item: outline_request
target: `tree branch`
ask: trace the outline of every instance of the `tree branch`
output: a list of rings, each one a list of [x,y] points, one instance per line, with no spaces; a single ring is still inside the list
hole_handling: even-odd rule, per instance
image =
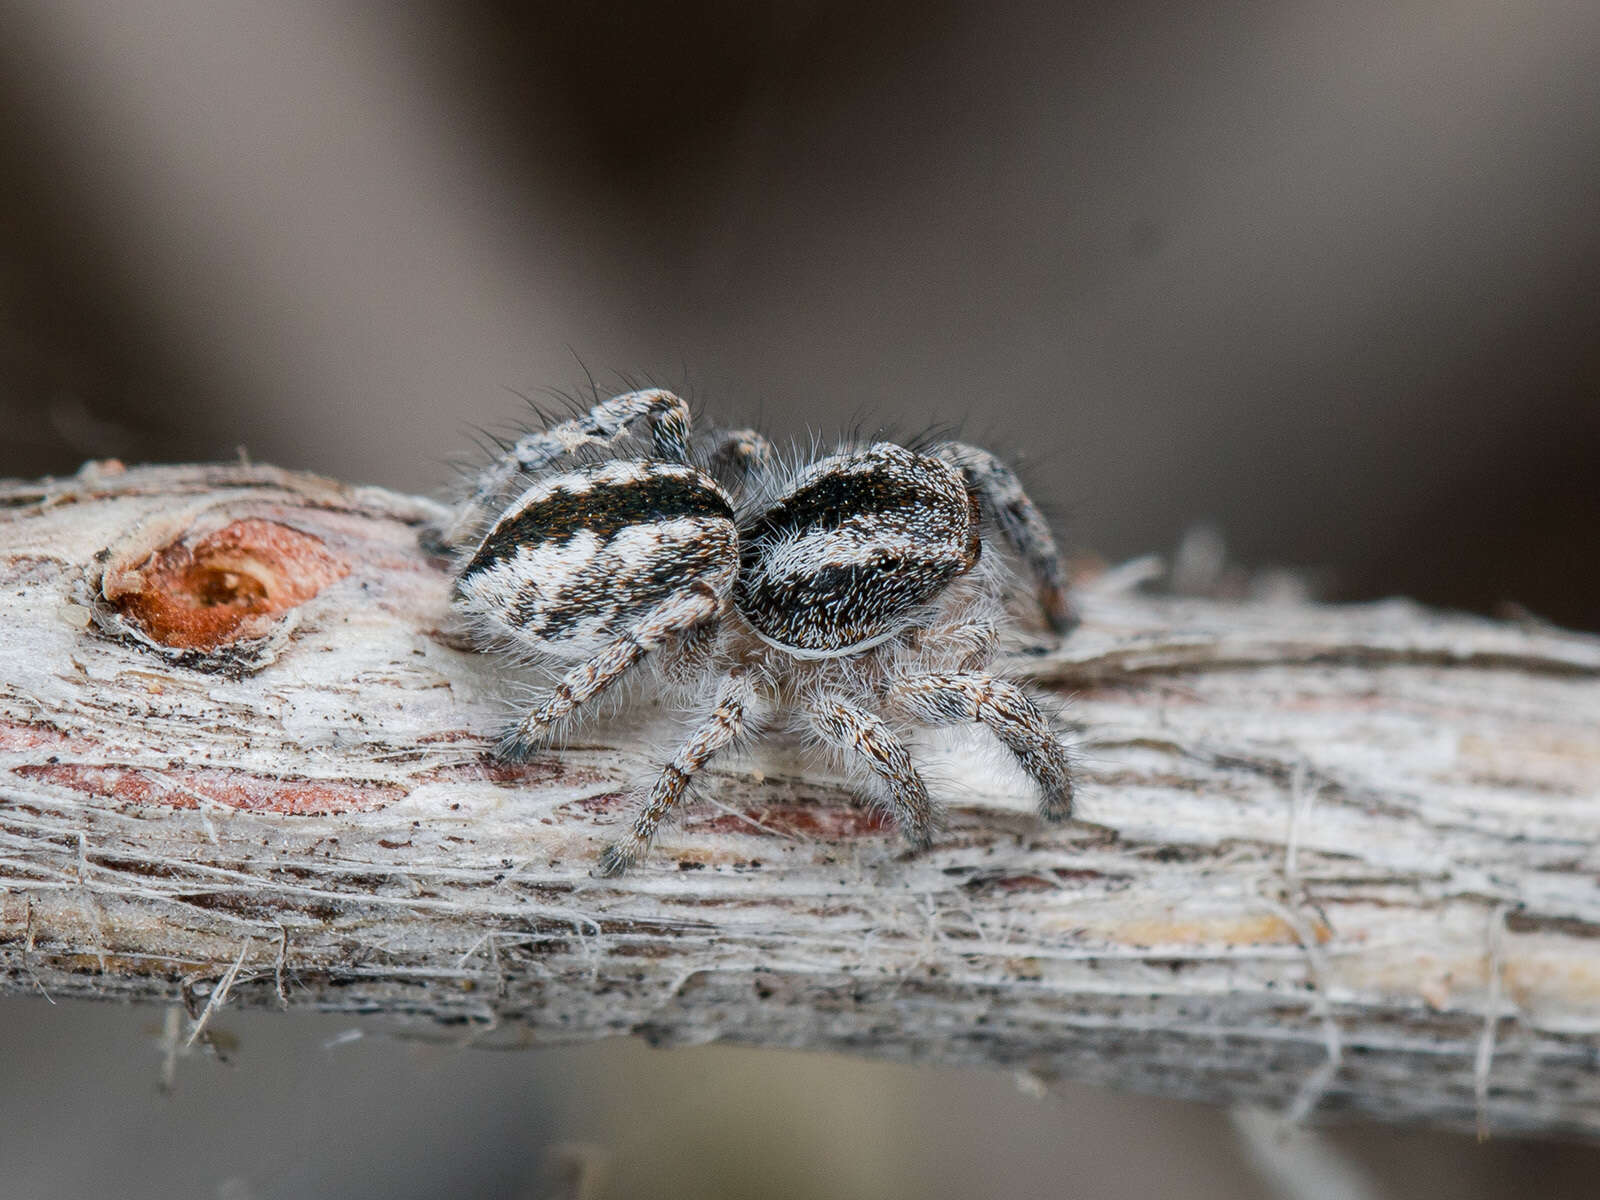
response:
[[[703,802],[623,879],[589,877],[672,721],[648,712],[584,730],[565,750],[510,768],[485,753],[502,715],[502,670],[464,646],[448,621],[448,576],[416,548],[428,502],[257,466],[123,469],[94,463],[72,480],[0,485],[0,989],[184,1003],[198,1025],[224,1004],[295,1006],[501,1027],[539,1043],[635,1032],[662,1043],[727,1041],[855,1052],[934,1063],[1003,1065],[1177,1096],[1469,1127],[1483,1116],[1498,1130],[1600,1136],[1600,638],[1426,612],[1404,601],[1345,608],[1152,598],[1115,570],[1079,589],[1087,623],[1059,650],[1014,656],[1006,668],[1058,693],[1083,762],[1079,821],[1043,827],[1012,769],[975,734],[942,736],[922,747],[951,805],[933,850],[915,854],[849,799],[844,780],[791,746],[771,741],[708,772]]]

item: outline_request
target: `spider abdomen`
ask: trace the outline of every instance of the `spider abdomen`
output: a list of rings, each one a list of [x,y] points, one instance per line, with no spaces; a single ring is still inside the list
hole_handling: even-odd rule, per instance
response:
[[[580,657],[621,635],[652,610],[698,586],[723,596],[738,569],[737,535],[731,502],[711,478],[690,467],[657,461],[623,460],[585,467],[541,480],[521,495],[490,530],[457,577],[458,605],[463,611],[486,621],[494,633],[529,651],[564,658]]]
[[[734,597],[739,611],[763,639],[802,657],[828,657],[857,652],[896,634],[912,612],[977,563],[980,547],[977,509],[959,472],[942,461],[887,443],[878,443],[863,451],[821,459],[740,533],[740,571]]]

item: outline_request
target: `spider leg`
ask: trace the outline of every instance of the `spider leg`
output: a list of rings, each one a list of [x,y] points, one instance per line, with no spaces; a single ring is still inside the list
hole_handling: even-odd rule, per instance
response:
[[[1014,471],[990,452],[965,443],[949,442],[936,447],[933,454],[961,470],[1008,546],[1023,559],[1035,582],[1038,600],[1049,625],[1061,635],[1071,631],[1080,620],[1068,596],[1061,558],[1055,539],[1040,510],[1027,495]]]
[[[1074,786],[1070,754],[1038,708],[1017,685],[975,671],[908,675],[891,680],[886,690],[886,701],[917,721],[934,726],[979,722],[987,726],[1014,754],[1025,771],[1036,780],[1041,792],[1040,813],[1047,820],[1061,820],[1071,815]]]
[[[713,589],[700,584],[659,604],[640,621],[596,653],[570,669],[541,704],[523,717],[503,736],[496,750],[501,759],[522,760],[546,743],[560,723],[615,682],[649,652],[715,618],[721,606]]]
[[[993,660],[1000,641],[999,632],[995,620],[981,617],[937,621],[925,627],[914,627],[903,636],[907,643],[918,651],[931,652],[939,656],[937,661],[942,665],[961,670],[974,670],[984,667]]]
[[[865,765],[880,780],[903,836],[919,849],[929,846],[936,817],[924,782],[915,768],[908,750],[879,717],[836,696],[824,696],[805,713],[810,729],[826,744]]]
[[[448,526],[432,532],[428,540],[432,549],[452,550],[464,546],[500,505],[510,498],[507,494],[520,474],[534,472],[586,446],[610,445],[643,421],[649,426],[653,450],[657,457],[679,463],[687,462],[690,416],[687,403],[669,391],[650,389],[623,394],[599,403],[583,415],[542,430],[531,431],[506,448],[480,475]]]
[[[716,754],[738,739],[748,727],[754,702],[754,688],[744,671],[737,671],[724,678],[713,712],[700,724],[663,769],[625,834],[603,851],[595,872],[603,878],[620,874],[646,854],[661,823],[683,799],[692,778]]]

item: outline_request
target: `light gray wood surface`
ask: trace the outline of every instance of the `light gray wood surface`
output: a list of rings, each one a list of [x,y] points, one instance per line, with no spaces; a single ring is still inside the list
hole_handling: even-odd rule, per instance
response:
[[[540,1044],[636,1032],[663,1044],[728,1040],[950,1064],[986,1064],[1319,1118],[1340,1114],[1509,1131],[1600,1136],[1600,637],[1428,612],[1401,600],[1348,608],[1157,597],[1140,592],[1138,563],[1084,581],[1085,624],[1062,648],[1023,647],[1004,666],[1061,698],[1060,719],[1081,753],[1079,820],[1054,828],[1036,821],[1024,782],[980,733],[933,734],[919,746],[950,814],[931,851],[914,854],[849,797],[843,778],[793,745],[769,741],[708,771],[698,806],[625,878],[599,881],[588,872],[675,728],[673,714],[646,709],[582,729],[564,750],[509,768],[486,757],[514,687],[496,663],[467,649],[448,618],[448,575],[416,548],[430,502],[256,466],[124,468],[93,463],[74,479],[0,485],[0,990],[187,1004],[186,1037],[223,1005],[281,1005],[466,1024]],[[268,600],[320,587],[222,653],[156,646],[128,607],[159,560],[183,586],[254,590]]]

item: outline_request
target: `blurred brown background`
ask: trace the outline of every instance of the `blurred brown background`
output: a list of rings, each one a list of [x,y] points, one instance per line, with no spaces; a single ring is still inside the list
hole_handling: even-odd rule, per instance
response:
[[[84,459],[258,459],[417,490],[441,486],[474,427],[515,422],[523,393],[645,375],[696,395],[712,415],[779,432],[962,421],[969,434],[1017,456],[1078,547],[1114,559],[1170,547],[1199,521],[1218,525],[1239,561],[1313,566],[1333,599],[1397,594],[1489,612],[1511,603],[1564,624],[1600,629],[1600,304],[1600,5],[1502,3],[875,5],[808,0],[557,7],[43,0],[0,7],[0,476],[71,472]],[[627,1045],[508,1055],[330,1040],[345,1024],[235,1015],[235,1069],[186,1060],[174,1099],[155,1097],[154,1013],[48,1005],[7,1002],[0,1025],[0,1196],[537,1196],[551,1145],[594,1142],[611,1165],[607,1196],[1269,1196],[1221,1114],[1073,1089],[1041,1103],[994,1078],[715,1050],[655,1054]],[[1361,1130],[1338,1137],[1381,1196],[1592,1195],[1594,1151]]]

